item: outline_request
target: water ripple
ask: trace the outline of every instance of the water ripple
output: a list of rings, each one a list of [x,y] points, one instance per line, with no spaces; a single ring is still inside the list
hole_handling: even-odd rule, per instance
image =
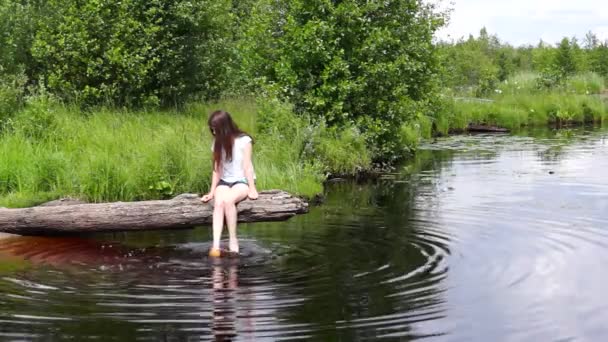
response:
[[[1,337],[7,339],[39,339],[52,335],[68,339],[139,340],[388,340],[419,339],[472,341],[507,340],[603,340],[608,304],[604,298],[604,266],[608,258],[608,182],[602,174],[608,166],[605,132],[581,132],[577,139],[557,135],[540,138],[494,135],[456,136],[422,146],[414,163],[403,168],[404,172],[388,174],[369,184],[345,182],[329,185],[326,202],[306,215],[281,223],[241,225],[242,256],[217,260],[208,259],[209,235],[207,227],[190,231],[73,238],[3,237],[0,241],[0,312]]]

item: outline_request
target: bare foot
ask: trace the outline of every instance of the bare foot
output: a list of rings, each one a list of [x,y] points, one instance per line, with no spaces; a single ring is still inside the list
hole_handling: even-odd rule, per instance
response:
[[[238,241],[235,237],[235,239],[230,239],[229,244],[229,248],[230,252],[238,254],[239,252],[239,246]]]

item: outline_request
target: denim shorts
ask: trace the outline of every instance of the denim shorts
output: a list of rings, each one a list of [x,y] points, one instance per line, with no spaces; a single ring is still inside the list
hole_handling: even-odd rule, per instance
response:
[[[243,180],[238,180],[234,182],[227,182],[223,180],[221,180],[219,181],[217,186],[223,186],[221,185],[227,186],[230,188],[237,184],[243,184],[248,185],[248,183],[246,179],[241,179]]]

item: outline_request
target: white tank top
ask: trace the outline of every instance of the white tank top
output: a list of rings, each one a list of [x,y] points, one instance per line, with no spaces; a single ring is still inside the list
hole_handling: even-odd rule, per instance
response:
[[[232,161],[226,161],[224,151],[222,151],[222,173],[221,180],[229,183],[246,180],[245,171],[243,165],[244,148],[250,143],[252,142],[252,138],[246,135],[243,135],[235,138],[232,151]],[[211,148],[212,152],[214,143],[213,141]],[[255,180],[255,172],[252,173]]]

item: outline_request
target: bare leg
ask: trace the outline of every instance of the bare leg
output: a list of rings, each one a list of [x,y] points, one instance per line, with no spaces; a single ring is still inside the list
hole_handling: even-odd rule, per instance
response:
[[[220,250],[220,242],[223,229],[224,225],[225,209],[225,200],[229,193],[231,189],[227,186],[218,186],[215,191],[215,196],[213,216],[213,242],[212,249],[216,250]]]
[[[239,253],[239,246],[237,236],[237,213],[236,204],[246,198],[248,193],[249,187],[245,184],[235,184],[230,190],[229,194],[225,197],[224,204],[224,210],[226,219],[226,223],[228,227],[229,237],[229,247],[231,252]]]

